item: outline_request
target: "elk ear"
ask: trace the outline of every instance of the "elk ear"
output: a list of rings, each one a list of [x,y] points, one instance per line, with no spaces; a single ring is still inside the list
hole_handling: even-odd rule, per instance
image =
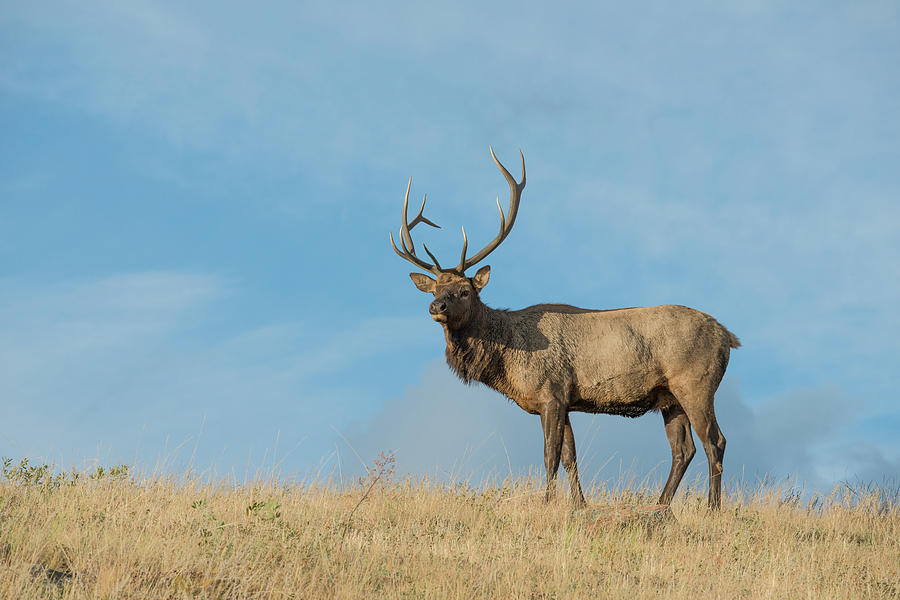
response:
[[[475,288],[479,291],[484,288],[487,284],[489,279],[490,273],[490,266],[484,266],[480,268],[472,279],[472,282]]]
[[[434,293],[436,285],[436,280],[426,275],[419,273],[410,273],[409,275],[416,287],[420,290],[427,293]]]

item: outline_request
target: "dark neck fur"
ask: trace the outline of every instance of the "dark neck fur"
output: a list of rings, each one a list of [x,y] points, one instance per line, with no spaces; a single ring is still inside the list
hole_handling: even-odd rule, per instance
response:
[[[451,329],[444,325],[446,344],[446,360],[451,369],[467,384],[477,380],[495,389],[504,388],[505,374],[503,350],[508,344],[509,333],[506,326],[506,311],[493,309],[479,302],[472,317],[466,325],[458,329]]]

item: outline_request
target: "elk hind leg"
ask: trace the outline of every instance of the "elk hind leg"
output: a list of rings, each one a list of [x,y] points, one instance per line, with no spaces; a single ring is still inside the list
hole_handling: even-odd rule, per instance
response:
[[[670,504],[685,472],[695,454],[695,449],[692,438],[690,423],[686,414],[680,405],[675,403],[670,406],[661,410],[665,426],[665,431],[671,447],[672,457],[672,463],[669,475],[659,500],[659,504]]]
[[[585,499],[580,484],[578,473],[574,436],[568,413],[566,413],[561,456],[561,460],[568,477],[571,499],[577,506],[581,506],[585,505]]]
[[[714,391],[698,393],[675,394],[704,448],[709,466],[709,493],[708,500],[710,508],[717,509],[721,506],[721,481],[726,440],[719,427],[716,420],[713,403]]]

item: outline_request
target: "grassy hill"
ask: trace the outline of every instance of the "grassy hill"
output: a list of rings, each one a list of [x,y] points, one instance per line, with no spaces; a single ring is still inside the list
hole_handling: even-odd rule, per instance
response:
[[[672,508],[673,518],[660,523],[597,521],[572,512],[566,501],[544,503],[539,482],[523,480],[476,488],[394,479],[389,456],[376,464],[368,480],[343,490],[327,485],[288,485],[276,480],[240,484],[205,481],[199,478],[131,475],[126,467],[59,476],[42,467],[6,462],[0,484],[0,598],[466,598],[900,598],[900,512],[896,499],[842,488],[830,496],[805,503],[780,489],[764,489],[727,496],[721,513],[705,509],[705,487],[680,492]],[[649,490],[597,490],[588,499],[593,506],[647,506],[656,501]]]

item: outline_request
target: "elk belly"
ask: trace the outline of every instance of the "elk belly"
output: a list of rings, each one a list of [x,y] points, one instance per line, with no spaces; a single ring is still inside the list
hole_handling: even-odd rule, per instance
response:
[[[629,386],[617,385],[609,380],[591,387],[571,406],[572,410],[584,412],[610,414],[636,418],[652,410],[659,410],[669,404],[670,395],[665,387],[660,385],[649,389],[638,389]]]

